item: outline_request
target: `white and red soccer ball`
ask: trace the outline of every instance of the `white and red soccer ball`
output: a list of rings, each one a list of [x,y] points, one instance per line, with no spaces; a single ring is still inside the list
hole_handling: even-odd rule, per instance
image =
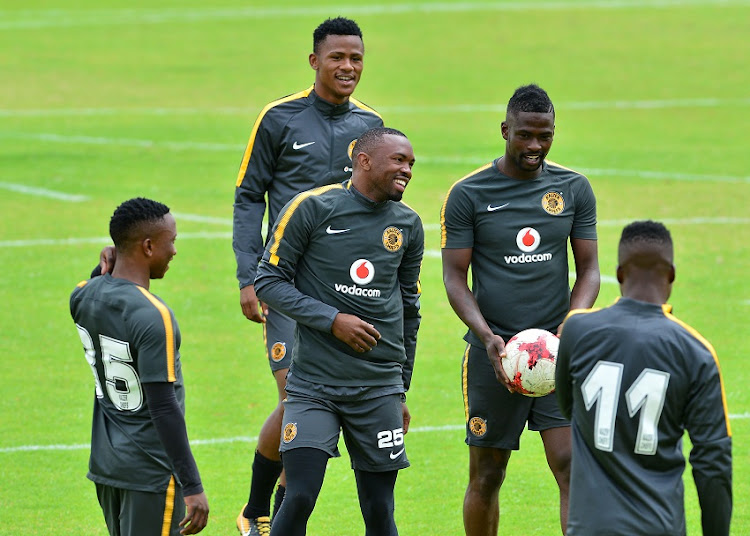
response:
[[[532,397],[538,397],[546,395],[554,391],[555,387],[555,369],[559,343],[559,339],[549,331],[532,328],[520,332],[511,338],[506,345],[506,357],[502,359],[502,366],[517,392]]]

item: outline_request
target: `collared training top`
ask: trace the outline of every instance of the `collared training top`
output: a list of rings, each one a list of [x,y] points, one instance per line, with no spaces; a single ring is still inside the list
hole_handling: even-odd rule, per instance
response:
[[[272,227],[282,207],[297,193],[323,185],[341,182],[351,176],[352,167],[351,154],[355,140],[367,129],[384,126],[380,114],[352,97],[345,103],[336,105],[321,99],[311,87],[305,90],[271,102],[262,110],[255,122],[241,164],[236,184],[233,223],[233,246],[237,262],[237,277],[241,288],[253,283],[256,268],[263,251],[262,220],[268,201],[268,231]]]
[[[455,183],[447,193],[440,215],[442,248],[473,248],[471,262],[472,290],[483,316],[494,333],[506,339],[527,328],[539,328],[555,332],[569,310],[570,291],[568,273],[568,238],[596,239],[596,201],[588,179],[581,174],[548,161],[544,161],[541,174],[534,179],[520,180],[505,175],[497,170],[497,160],[473,172]],[[464,339],[475,346],[484,347],[480,339],[469,330]]]
[[[338,395],[350,387],[390,387],[389,392],[402,392],[409,388],[413,366],[419,318],[419,275],[424,246],[424,234],[421,218],[403,202],[388,201],[375,203],[356,191],[349,182],[322,187],[299,194],[283,210],[275,226],[259,266],[255,286],[258,298],[297,321],[295,352],[289,377],[331,388],[331,393]],[[372,350],[360,355],[330,333],[333,322],[338,312],[352,314],[372,324],[381,333],[381,338]]]
[[[568,535],[629,535],[638,534],[680,536],[686,534],[683,479],[685,465],[682,440],[685,429],[689,433],[692,446],[690,461],[702,511],[703,535],[728,536],[732,504],[731,432],[718,359],[712,346],[695,330],[672,315],[670,306],[653,304],[621,297],[614,305],[600,310],[574,310],[564,322],[556,368],[556,390],[561,410],[572,423],[572,457]]]

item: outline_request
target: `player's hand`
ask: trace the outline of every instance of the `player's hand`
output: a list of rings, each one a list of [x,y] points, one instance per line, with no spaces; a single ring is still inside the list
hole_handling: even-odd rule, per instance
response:
[[[180,533],[184,535],[196,534],[203,530],[208,523],[209,506],[205,492],[201,493],[184,497],[186,508],[186,517],[178,524],[182,528]]]
[[[502,359],[506,358],[505,344],[504,340],[499,335],[493,335],[490,340],[486,344],[486,348],[488,356],[495,372],[496,379],[510,392],[514,392],[515,390],[502,365]]]
[[[410,412],[405,402],[402,402],[403,429],[404,434],[408,433],[409,426],[411,418]]]
[[[116,260],[116,250],[115,246],[105,246],[100,253],[99,266],[101,271],[101,275],[108,273],[112,273]]]
[[[334,320],[331,330],[333,335],[359,353],[363,353],[369,351],[378,344],[376,343],[380,338],[380,334],[374,326],[354,315],[342,313],[338,313]]]
[[[257,323],[265,323],[268,312],[268,307],[258,300],[254,289],[254,285],[249,285],[240,289],[240,304],[244,315],[247,319]]]

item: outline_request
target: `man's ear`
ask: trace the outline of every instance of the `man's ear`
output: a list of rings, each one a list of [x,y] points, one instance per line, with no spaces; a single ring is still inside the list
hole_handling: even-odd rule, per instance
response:
[[[153,254],[153,243],[151,239],[151,238],[146,237],[141,243],[142,250],[145,256],[150,258]]]
[[[505,120],[501,124],[501,132],[503,139],[508,140],[509,132],[509,126]]]
[[[675,281],[676,275],[676,270],[674,264],[672,264],[669,271],[668,278],[669,283],[671,284]]]
[[[318,69],[318,58],[316,54],[314,53],[310,53],[309,58],[309,63],[312,69],[317,71]]]
[[[356,156],[359,167],[365,170],[371,170],[371,161],[370,157],[367,153],[361,152]]]
[[[624,281],[624,271],[622,267],[623,266],[618,265],[616,269],[616,276],[618,281],[621,285]]]

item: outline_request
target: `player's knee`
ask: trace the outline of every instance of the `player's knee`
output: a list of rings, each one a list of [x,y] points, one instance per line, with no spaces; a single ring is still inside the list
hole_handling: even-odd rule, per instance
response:
[[[488,468],[484,470],[477,471],[470,476],[470,487],[476,492],[483,496],[489,496],[498,492],[506,476],[506,470],[503,468]]]
[[[315,505],[317,496],[315,494],[304,491],[299,491],[291,494],[287,488],[283,501],[285,512],[292,516],[292,519],[307,519],[311,514]]]

